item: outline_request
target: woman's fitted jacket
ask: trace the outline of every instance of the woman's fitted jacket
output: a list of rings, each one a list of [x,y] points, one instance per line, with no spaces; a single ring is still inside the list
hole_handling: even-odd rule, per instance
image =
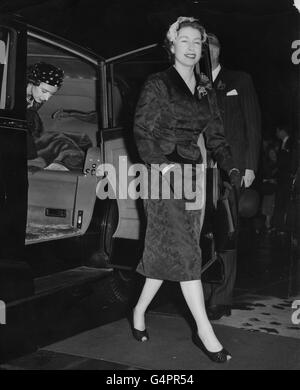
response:
[[[204,132],[207,149],[211,150],[213,155],[219,166],[228,172],[233,166],[230,149],[225,140],[222,121],[217,105],[215,96],[212,90],[206,89],[200,84],[196,90],[197,96],[193,95],[179,74],[173,66],[164,71],[150,76],[145,84],[136,108],[134,132],[137,145],[140,156],[146,164],[158,164],[174,162],[185,163],[202,163],[201,153],[197,143],[200,133]],[[200,91],[204,92],[200,98],[198,92],[200,87],[202,87]]]

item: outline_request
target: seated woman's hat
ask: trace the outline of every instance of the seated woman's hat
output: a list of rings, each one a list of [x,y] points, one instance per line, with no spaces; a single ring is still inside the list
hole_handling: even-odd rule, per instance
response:
[[[62,85],[64,76],[64,71],[60,68],[48,63],[43,62],[39,62],[29,67],[27,77],[29,82],[39,83],[43,82],[50,85],[58,88]]]

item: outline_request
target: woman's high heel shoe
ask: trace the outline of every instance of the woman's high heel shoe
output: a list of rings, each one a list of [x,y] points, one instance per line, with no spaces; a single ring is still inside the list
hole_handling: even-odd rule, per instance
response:
[[[132,328],[132,332],[133,336],[137,341],[141,342],[145,342],[149,340],[149,336],[147,331],[146,329],[142,331],[138,330],[133,327]]]
[[[192,339],[193,341],[196,346],[204,353],[205,353],[208,358],[212,361],[216,363],[224,363],[231,359],[232,357],[229,352],[225,349],[224,348],[221,350],[217,352],[211,352],[207,350],[197,333],[194,333]]]
[[[142,331],[135,328],[134,327],[133,315],[133,311],[132,311],[129,317],[129,320],[133,336],[137,341],[141,342],[145,342],[149,340],[149,335],[146,329]]]

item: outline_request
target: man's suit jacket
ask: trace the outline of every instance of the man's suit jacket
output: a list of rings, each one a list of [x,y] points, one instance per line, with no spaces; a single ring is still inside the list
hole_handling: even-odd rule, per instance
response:
[[[251,77],[246,73],[238,71],[231,71],[222,67],[213,84],[217,97],[219,107],[223,120],[226,140],[230,145],[235,165],[243,175],[245,169],[257,170],[260,149],[261,135],[261,119],[260,110],[257,97]]]

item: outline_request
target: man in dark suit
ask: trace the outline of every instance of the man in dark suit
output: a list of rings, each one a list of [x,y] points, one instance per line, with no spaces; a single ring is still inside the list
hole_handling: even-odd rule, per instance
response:
[[[255,177],[259,157],[261,137],[261,127],[260,110],[256,93],[250,75],[243,72],[228,70],[221,65],[219,60],[220,52],[220,44],[218,38],[212,34],[208,35],[212,67],[212,71],[213,85],[216,92],[218,104],[223,120],[226,140],[230,145],[235,165],[240,171],[242,178],[242,184],[245,188],[250,187]],[[236,254],[236,237],[233,245],[230,250],[225,246],[220,254],[224,265],[224,281],[220,284],[210,284],[206,286],[209,296],[208,305],[207,309],[209,318],[213,320],[219,319],[224,315],[231,315],[232,295],[236,277],[236,267],[237,263]],[[237,199],[231,189],[228,199],[232,210],[237,210]]]
[[[286,230],[286,219],[293,174],[295,170],[293,158],[292,147],[292,141],[290,135],[290,131],[288,126],[283,126],[279,125],[276,129],[276,135],[280,142],[280,147],[278,151],[277,160],[277,188],[275,200],[275,207],[273,219],[273,224],[278,234],[284,234]]]

